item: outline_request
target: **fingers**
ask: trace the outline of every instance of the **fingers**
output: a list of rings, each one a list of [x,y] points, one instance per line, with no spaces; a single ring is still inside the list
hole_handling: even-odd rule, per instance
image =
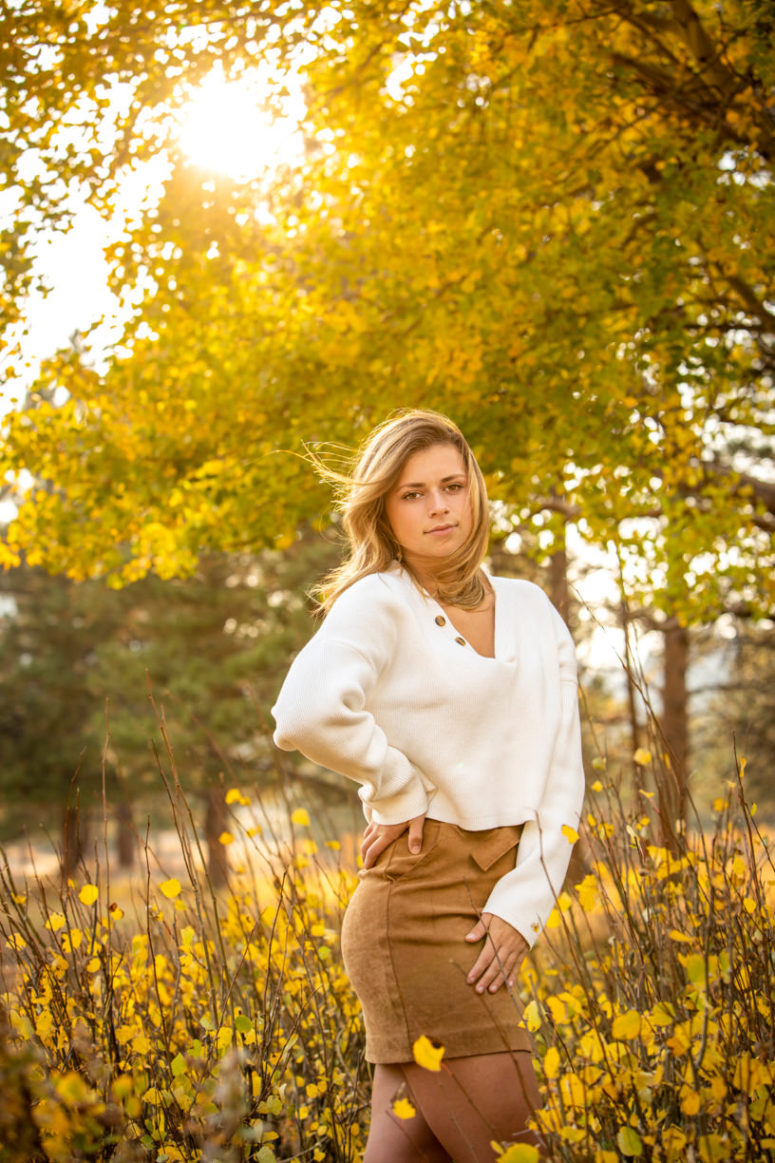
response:
[[[486,935],[485,943],[466,980],[480,993],[487,991],[494,993],[504,984],[513,987],[521,963],[528,949],[527,943],[520,933],[502,919],[491,914],[484,914],[466,939],[480,939]]]
[[[421,849],[425,816],[421,815],[413,818],[409,821],[390,825],[379,824],[372,821],[366,826],[360,848],[363,864],[366,869],[373,867],[380,854],[395,840],[405,832],[409,830],[408,843],[409,851],[416,855]]]
[[[425,816],[422,815],[409,820],[409,831],[408,844],[410,852],[415,853],[419,853],[421,849]]]
[[[371,868],[376,862],[379,856],[400,833],[395,826],[389,828],[374,824],[370,824],[366,830],[361,845],[361,852],[364,868]],[[400,827],[405,830],[405,824]]]

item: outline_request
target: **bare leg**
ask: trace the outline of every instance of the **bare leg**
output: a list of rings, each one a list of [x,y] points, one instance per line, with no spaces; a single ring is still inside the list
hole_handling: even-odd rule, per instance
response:
[[[437,1074],[412,1063],[402,1064],[402,1070],[424,1119],[436,1139],[456,1163],[493,1163],[495,1153],[490,1145],[494,1140],[502,1144],[523,1143],[540,1146],[540,1142],[534,1133],[526,1129],[527,1119],[542,1105],[530,1052],[520,1051],[467,1057],[448,1060]]]
[[[375,1065],[371,1107],[371,1124],[363,1163],[450,1163],[450,1156],[440,1144],[428,1125],[407,1083],[402,1065]],[[391,1112],[395,1097],[407,1097],[417,1112],[412,1119],[401,1119]]]

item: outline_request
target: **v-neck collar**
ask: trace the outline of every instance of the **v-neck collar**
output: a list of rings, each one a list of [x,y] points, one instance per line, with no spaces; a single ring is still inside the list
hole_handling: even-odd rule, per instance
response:
[[[425,588],[414,582],[412,577],[404,567],[397,563],[395,569],[407,585],[429,606],[437,611],[437,617],[442,617],[455,639],[459,641],[478,657],[487,662],[500,661],[499,638],[499,597],[495,578],[484,570],[492,591],[493,599],[493,655],[483,654],[474,647],[469,640],[458,628],[454,623],[450,615],[433,596]]]

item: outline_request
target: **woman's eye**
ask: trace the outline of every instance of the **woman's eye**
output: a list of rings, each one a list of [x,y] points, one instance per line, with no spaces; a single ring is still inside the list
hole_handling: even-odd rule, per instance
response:
[[[447,486],[447,491],[456,492],[460,491],[463,486],[460,482],[456,483],[453,483]]]

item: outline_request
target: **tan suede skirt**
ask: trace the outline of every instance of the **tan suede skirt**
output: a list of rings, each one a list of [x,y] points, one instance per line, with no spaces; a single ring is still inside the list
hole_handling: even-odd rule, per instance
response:
[[[514,1050],[532,1050],[531,1038],[521,1022],[522,1008],[514,993],[503,986],[494,994],[479,995],[465,980],[483,945],[464,940],[477,920],[495,882],[514,867],[521,826],[504,827],[483,831],[468,831],[454,825],[426,819],[421,853],[409,854],[406,832],[383,852],[372,869],[365,870],[344,915],[341,939],[345,967],[362,1006],[366,1032],[366,1057],[371,1063],[412,1062],[414,1041],[423,1035],[444,1046],[447,1058]]]

